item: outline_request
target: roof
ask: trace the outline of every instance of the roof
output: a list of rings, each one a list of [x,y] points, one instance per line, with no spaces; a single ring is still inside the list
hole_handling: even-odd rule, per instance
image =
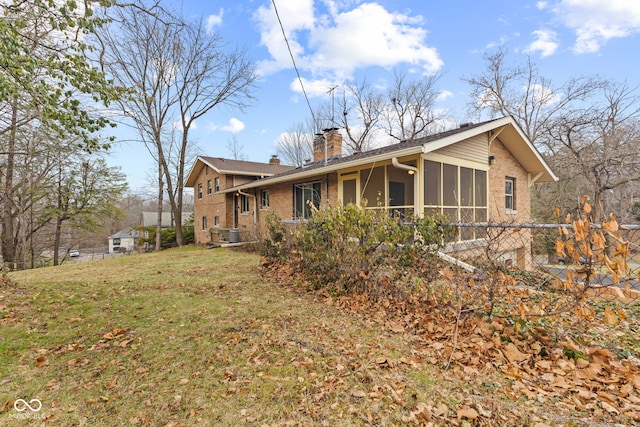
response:
[[[149,226],[157,226],[157,212],[142,212],[141,219],[142,222],[141,225],[146,227]],[[168,228],[173,226],[173,217],[171,212],[167,212],[163,211],[162,213],[161,228]],[[183,226],[190,219],[193,212],[182,212],[182,220]]]
[[[277,165],[266,163],[237,160],[215,157],[198,156],[194,165],[187,177],[185,187],[193,187],[197,177],[205,166],[208,166],[220,174],[241,175],[246,176],[267,177],[282,173],[295,168],[291,166],[281,165]]]
[[[429,153],[478,135],[489,132],[493,137],[499,136],[500,140],[524,168],[534,177],[534,181],[541,182],[557,181],[558,179],[537,150],[525,135],[519,126],[512,117],[504,117],[475,124],[466,124],[454,129],[420,138],[409,140],[364,152],[357,153],[347,156],[333,158],[326,162],[322,161],[289,170],[279,174],[226,189],[220,192],[230,192],[297,179],[315,176],[343,169],[372,163],[378,161],[386,161],[394,157],[400,157],[423,153]]]
[[[131,228],[132,227],[128,227],[114,234],[109,237],[110,239],[119,238],[121,239],[126,238],[132,238],[136,239],[139,237],[139,233]]]

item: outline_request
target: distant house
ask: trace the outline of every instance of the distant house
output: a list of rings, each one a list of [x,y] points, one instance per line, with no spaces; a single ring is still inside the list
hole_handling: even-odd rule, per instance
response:
[[[140,227],[149,227],[156,228],[157,226],[158,212],[142,212],[140,219]],[[166,229],[175,226],[175,221],[172,212],[163,211],[161,219],[161,229]],[[182,225],[184,226],[192,220],[193,212],[182,212]],[[147,239],[149,236],[149,232],[141,230],[138,234],[139,239]],[[147,250],[150,244],[146,243],[139,249],[142,251]]]
[[[213,164],[211,158],[198,157],[185,185],[194,188],[195,243],[205,243],[211,239],[212,229],[226,227],[238,228],[253,238],[259,237],[265,225],[266,214],[273,212],[281,219],[304,220],[312,214],[311,204],[318,208],[325,205],[356,204],[368,209],[391,210],[406,217],[432,215],[444,215],[453,222],[480,223],[491,221],[524,223],[530,221],[530,188],[534,183],[558,180],[555,175],[512,117],[505,117],[475,124],[465,124],[449,131],[346,156],[342,155],[342,137],[337,129],[328,129],[314,139],[314,160],[302,167],[285,169],[261,176],[255,172],[242,180],[228,178],[237,176],[230,172],[222,173],[223,159]],[[521,246],[505,246],[500,255],[504,261],[517,265],[526,265],[531,253],[527,246],[527,230],[522,230]],[[485,240],[487,234],[470,228],[457,235],[458,247],[451,246],[452,253],[464,247],[479,247]],[[233,161],[233,170],[243,170],[248,162]]]
[[[138,231],[134,230],[130,227],[128,227],[110,236],[109,239],[108,249],[109,253],[121,253],[125,252],[129,253],[137,250],[139,234]]]

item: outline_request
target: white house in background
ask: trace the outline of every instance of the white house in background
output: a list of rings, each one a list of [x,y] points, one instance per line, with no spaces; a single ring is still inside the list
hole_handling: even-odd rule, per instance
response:
[[[138,244],[139,235],[138,231],[134,230],[130,227],[129,227],[116,233],[109,237],[109,253],[113,253],[124,252],[130,253],[137,250]]]

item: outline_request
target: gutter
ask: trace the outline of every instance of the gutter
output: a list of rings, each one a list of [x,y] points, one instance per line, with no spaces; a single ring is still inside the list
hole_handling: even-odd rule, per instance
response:
[[[394,167],[404,170],[406,170],[410,173],[413,172],[414,184],[414,216],[422,216],[418,208],[419,204],[419,179],[418,168],[416,167],[400,163],[399,162],[397,157],[392,157],[392,163]]]

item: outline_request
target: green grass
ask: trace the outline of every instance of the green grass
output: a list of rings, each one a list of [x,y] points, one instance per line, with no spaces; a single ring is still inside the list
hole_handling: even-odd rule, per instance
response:
[[[259,258],[254,255],[223,249],[190,248],[11,273],[12,284],[0,285],[0,425],[33,425],[35,415],[52,425],[81,425],[102,426],[125,425],[274,425],[286,423],[309,425],[397,424],[415,407],[416,399],[426,399],[439,382],[429,379],[429,370],[423,366],[416,382],[405,371],[418,369],[398,363],[390,367],[376,362],[379,357],[411,359],[411,343],[400,335],[391,334],[357,316],[345,313],[299,290],[265,282],[258,274]],[[43,409],[30,418],[20,419],[13,405],[16,399],[41,399]],[[408,392],[419,385],[419,393]]]
[[[553,404],[525,398],[514,388],[516,381],[496,368],[481,364],[454,363],[448,371],[442,366],[447,357],[423,336],[393,332],[384,315],[351,299],[347,309],[319,293],[308,293],[291,278],[267,279],[261,275],[259,256],[222,248],[211,250],[193,247],[12,273],[6,281],[0,275],[0,425],[30,426],[43,424],[57,426],[160,426],[317,425],[322,426],[407,425],[411,419],[425,421],[429,413],[434,425],[533,425],[543,420],[549,425],[565,425],[578,415]],[[630,318],[614,328],[617,341],[603,346],[636,351],[637,304],[624,308]],[[14,401],[40,399],[43,408],[37,413],[15,411]],[[586,340],[604,340],[610,324],[580,334]],[[484,414],[479,420],[459,420],[458,411],[471,407]],[[460,350],[479,351],[461,335],[458,344]],[[443,334],[447,325],[437,325]]]

